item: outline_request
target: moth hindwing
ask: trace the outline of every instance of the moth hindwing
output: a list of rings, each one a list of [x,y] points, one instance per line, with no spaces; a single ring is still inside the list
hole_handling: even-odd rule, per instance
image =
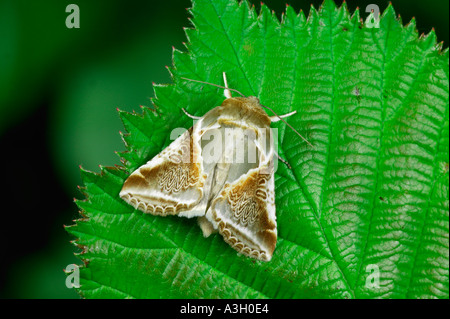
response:
[[[230,91],[224,93],[227,97],[220,106],[214,108],[198,119],[193,127],[181,135],[159,154],[133,172],[125,182],[119,196],[135,208],[154,215],[176,215],[190,218],[196,217],[205,237],[215,232],[219,232],[228,244],[237,251],[247,256],[268,262],[272,257],[277,241],[277,228],[275,210],[274,175],[274,145],[270,127],[270,123],[282,117],[271,118],[263,110],[257,97],[231,97]]]

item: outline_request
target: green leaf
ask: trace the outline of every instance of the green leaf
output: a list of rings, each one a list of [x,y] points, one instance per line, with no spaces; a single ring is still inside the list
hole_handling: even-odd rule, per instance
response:
[[[326,1],[318,11],[312,7],[308,18],[288,6],[281,22],[264,4],[259,15],[246,2],[194,0],[192,10],[194,28],[185,30],[188,38],[187,52],[174,50],[172,72],[174,85],[155,86],[157,113],[145,108],[142,115],[119,112],[128,134],[123,136],[128,151],[122,154],[124,168],[102,168],[101,175],[82,170],[86,199],[76,201],[84,217],[67,230],[78,238],[73,242],[83,249],[79,255],[83,262],[79,292],[83,297],[156,298],[449,298],[449,123],[448,50],[437,44],[434,31],[418,37],[414,20],[404,27],[391,5],[381,15],[380,28],[370,28],[362,23],[358,11],[351,15],[344,4],[338,9],[332,0]],[[239,255],[217,234],[205,239],[194,219],[146,215],[133,209],[118,197],[122,184],[130,172],[153,157],[170,143],[170,132],[177,127],[189,128],[193,123],[180,111],[183,106],[192,114],[200,116],[223,101],[223,90],[214,87],[182,80],[181,76],[223,85],[221,76],[225,70],[230,86],[248,95],[255,95],[279,114],[298,111],[287,121],[315,146],[311,148],[281,122],[274,126],[279,129],[279,154],[292,165],[292,170],[280,164],[276,173],[276,198],[279,239],[271,262],[261,262]]]

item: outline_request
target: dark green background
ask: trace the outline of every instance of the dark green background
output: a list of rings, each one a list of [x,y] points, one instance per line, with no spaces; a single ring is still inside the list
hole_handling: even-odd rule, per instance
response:
[[[139,105],[150,105],[149,99],[153,94],[152,83],[170,83],[170,76],[164,65],[171,65],[172,46],[183,51],[185,39],[183,27],[191,27],[186,9],[190,4],[188,0],[156,1],[88,0],[69,1],[53,0],[30,1],[26,0],[0,0],[0,168],[3,176],[2,195],[3,202],[0,235],[3,250],[0,259],[0,298],[79,298],[74,291],[66,288],[63,270],[69,263],[80,263],[72,254],[76,250],[69,242],[72,238],[64,231],[63,224],[71,224],[78,214],[72,197],[82,198],[76,186],[81,184],[78,166],[98,172],[98,165],[112,165],[120,163],[114,152],[125,150],[118,131],[123,129],[115,108],[140,111]],[[448,1],[420,1],[392,0],[394,7],[405,24],[415,15],[419,33],[427,33],[435,26],[438,39],[448,46]],[[66,29],[66,7],[70,2],[80,6],[81,29]],[[363,19],[367,16],[364,8],[371,3],[377,4],[383,11],[389,1],[366,1],[350,0],[346,2],[352,12],[359,5]],[[286,1],[298,11],[302,9],[308,14],[311,2],[317,8],[323,1]],[[279,16],[285,8],[285,1],[264,1]],[[259,11],[260,1],[251,1]]]

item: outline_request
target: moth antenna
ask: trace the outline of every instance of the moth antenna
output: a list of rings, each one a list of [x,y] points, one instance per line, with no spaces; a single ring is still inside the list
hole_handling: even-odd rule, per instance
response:
[[[247,97],[245,95],[238,91],[239,90],[234,89],[219,85],[216,84],[203,81],[197,80],[181,77],[182,79],[186,80],[200,83],[209,85],[218,87],[226,90],[233,91],[239,94],[243,97]]]
[[[282,121],[289,127],[300,137],[309,145],[314,148],[314,146],[304,137],[294,128],[281,117],[276,113],[271,108],[264,105],[261,105],[264,107],[268,109],[276,116]]]

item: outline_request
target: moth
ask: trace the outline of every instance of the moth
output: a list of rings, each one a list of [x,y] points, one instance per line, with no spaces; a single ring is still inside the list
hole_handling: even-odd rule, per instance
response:
[[[135,208],[149,214],[162,216],[175,215],[191,218],[196,217],[205,238],[218,231],[225,241],[237,251],[249,257],[264,261],[270,261],[276,246],[277,238],[277,231],[274,182],[274,156],[278,156],[274,149],[270,123],[282,120],[293,129],[283,118],[292,115],[296,112],[269,117],[263,109],[258,98],[253,96],[246,97],[236,90],[229,88],[223,72],[224,86],[188,79],[192,81],[214,85],[224,89],[225,99],[221,105],[214,108],[201,117],[192,116],[184,110],[185,114],[196,121],[194,125],[155,157],[134,171],[126,180],[120,193],[120,197]],[[243,97],[232,97],[231,91],[238,92]],[[255,156],[251,156],[251,150],[255,150]]]

